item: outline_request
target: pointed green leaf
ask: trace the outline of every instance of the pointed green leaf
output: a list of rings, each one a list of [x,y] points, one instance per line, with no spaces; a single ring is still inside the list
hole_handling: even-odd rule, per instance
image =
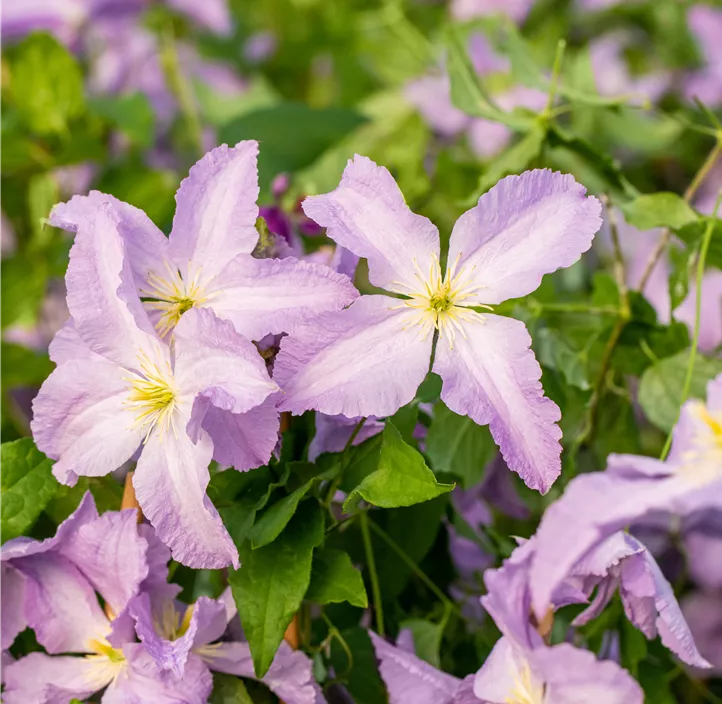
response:
[[[341,550],[324,548],[317,551],[314,555],[310,585],[305,598],[309,601],[319,604],[335,603],[346,601],[352,605],[361,608],[366,608],[368,604],[367,596],[361,573],[354,567],[348,554]]]
[[[399,432],[391,422],[387,421],[381,437],[381,445],[377,469],[363,479],[350,494],[343,506],[346,513],[361,498],[374,505],[386,508],[408,506],[432,499],[453,489],[454,484],[439,484],[419,452],[404,442]]]
[[[37,449],[30,437],[11,442],[3,443],[0,449],[0,462],[3,468],[0,476],[1,498],[1,524],[2,542],[16,537],[28,531],[60,486],[51,473],[52,461]]]
[[[308,481],[293,492],[278,501],[268,508],[256,522],[249,534],[253,549],[262,547],[274,541],[286,526],[296,510],[299,503],[311,487],[312,482]]]
[[[641,230],[647,230],[660,227],[680,228],[698,219],[697,213],[678,195],[670,192],[660,192],[658,193],[641,195],[633,200],[620,206],[628,223]]]
[[[229,581],[253,658],[255,672],[258,677],[264,676],[269,668],[286,630],[301,603],[310,583],[313,549],[322,543],[324,536],[324,516],[316,501],[307,501],[302,504],[285,529],[272,544],[253,550],[247,542],[239,548],[241,568],[231,573]]]

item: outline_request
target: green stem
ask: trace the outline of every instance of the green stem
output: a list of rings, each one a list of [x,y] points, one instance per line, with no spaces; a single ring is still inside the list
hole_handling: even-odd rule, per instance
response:
[[[566,47],[566,41],[560,38],[557,44],[551,79],[547,104],[543,114],[548,118],[551,116],[554,102],[556,97],[563,59]]]
[[[409,568],[435,595],[444,605],[453,610],[458,611],[458,608],[406,553],[383,529],[374,522],[369,520],[370,526],[373,531],[389,545],[389,546]]]
[[[366,511],[362,511],[359,516],[360,523],[369,575],[371,584],[376,623],[376,629],[379,635],[383,637],[385,633],[384,629],[383,612],[381,592],[378,578],[369,528],[369,519]]]
[[[695,317],[692,344],[680,402],[680,409],[689,396],[697,353],[699,339],[701,320],[702,286],[706,259],[711,240],[715,222],[715,215],[710,218],[704,233],[697,264],[696,283]],[[671,446],[673,430],[668,435],[660,459],[665,460]],[[722,191],[720,191],[712,212],[716,213],[722,201]]]
[[[172,28],[160,33],[160,60],[170,89],[177,99],[189,133],[194,148],[200,157],[204,154],[202,126],[193,92],[180,67],[174,34]]]
[[[337,673],[336,680],[342,680],[349,674],[353,667],[353,654],[347,642],[340,632],[322,609],[321,615],[329,630],[330,637],[337,640],[343,649],[347,659],[347,665],[346,670],[342,673]]]

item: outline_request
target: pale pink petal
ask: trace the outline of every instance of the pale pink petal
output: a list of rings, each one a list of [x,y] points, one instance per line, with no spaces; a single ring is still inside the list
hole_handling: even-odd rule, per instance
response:
[[[258,239],[255,223],[259,212],[256,203],[259,194],[257,166],[258,143],[252,140],[240,142],[233,148],[223,145],[209,152],[191,168],[189,175],[182,183],[176,195],[177,206],[170,241],[171,258],[179,268],[184,279],[190,281],[197,272],[206,281],[217,275],[230,259],[241,253],[252,253]]]
[[[428,371],[432,341],[416,323],[417,313],[399,303],[397,299],[375,295],[358,298],[347,310],[324,315],[299,328],[294,336],[283,339],[274,367],[274,377],[286,395],[279,403],[279,409],[299,414],[307,410],[314,409],[330,415],[341,414],[351,417],[375,415],[381,417],[389,415],[411,401]]]
[[[195,445],[181,427],[175,437],[169,430],[162,438],[154,434],[144,447],[133,478],[137,498],[143,512],[155,529],[158,536],[171,550],[174,559],[192,568],[218,569],[232,564],[238,568],[238,553],[206,491],[209,480],[208,466],[212,456],[212,442],[204,431]]]
[[[105,360],[80,360],[62,363],[44,383],[33,402],[33,420],[30,424],[37,447],[50,457],[57,460],[52,471],[61,483],[74,483],[76,476],[102,476],[116,469],[130,459],[142,441],[143,431],[135,422],[135,414],[127,404],[128,388],[124,370]]]
[[[268,334],[293,333],[297,325],[325,312],[339,310],[351,303],[359,294],[346,276],[336,273],[328,267],[291,258],[281,259],[256,259],[250,256],[239,255],[227,264],[207,290],[208,305],[221,318],[230,320],[238,332],[249,339],[258,340]]]
[[[451,236],[448,262],[479,287],[466,304],[497,304],[507,299],[527,295],[539,287],[543,275],[571,265],[591,246],[593,237],[601,225],[601,205],[595,197],[585,197],[586,190],[569,175],[542,169],[504,178],[479,199],[479,204],[462,215],[455,225]]]
[[[50,358],[57,366],[67,361],[79,359],[90,359],[103,360],[104,358],[92,351],[81,338],[75,328],[72,318],[70,318],[62,328],[60,328],[51,341],[48,350]]]
[[[347,164],[340,185],[329,194],[307,197],[303,203],[304,212],[321,226],[326,227],[328,236],[357,255],[368,260],[370,281],[377,286],[405,292],[409,286],[420,289],[419,270],[426,277],[431,259],[439,256],[439,236],[437,228],[426,218],[415,214],[409,209],[399,188],[389,171],[365,157],[357,155]],[[403,284],[401,289],[395,282]]]
[[[443,379],[441,397],[449,408],[458,414],[467,415],[481,425],[488,425],[509,468],[518,473],[529,487],[545,493],[560,473],[561,431],[557,425],[560,415],[558,407],[544,395],[540,381],[541,369],[530,347],[531,339],[523,323],[513,319],[484,313],[473,322],[463,322],[463,333],[455,336],[452,347],[442,338],[437,346],[434,369]]]

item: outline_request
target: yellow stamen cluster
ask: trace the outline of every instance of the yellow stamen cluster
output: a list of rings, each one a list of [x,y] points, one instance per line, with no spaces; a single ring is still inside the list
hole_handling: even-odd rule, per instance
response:
[[[444,275],[437,255],[432,255],[428,273],[424,273],[414,258],[415,274],[418,285],[411,286],[400,282],[392,282],[399,292],[410,297],[399,308],[406,306],[419,311],[421,324],[425,340],[435,328],[439,331],[439,337],[447,339],[452,349],[455,336],[457,332],[466,338],[463,323],[478,320],[478,313],[463,305],[482,287],[474,284],[473,280],[462,270],[457,271],[461,253],[453,264],[447,267]],[[482,305],[478,307],[490,308]]]
[[[160,616],[160,620],[156,620],[156,629],[165,639],[173,641],[183,636],[188,630],[194,609],[194,605],[187,606],[182,616],[178,612],[173,601],[169,601],[164,603],[162,612]]]
[[[161,276],[152,271],[147,275],[148,289],[144,289],[140,292],[146,307],[155,310],[161,311],[160,317],[156,324],[156,329],[162,338],[173,330],[183,314],[195,306],[209,300],[203,293],[205,286],[200,280],[200,268],[195,273],[188,281],[184,281],[179,271],[165,262],[166,270],[165,276]]]
[[[122,651],[113,647],[108,641],[104,639],[100,640],[96,639],[92,639],[88,641],[88,647],[96,654],[87,657],[98,657],[107,658],[112,663],[119,663],[124,661],[125,657]]]
[[[690,447],[683,452],[681,472],[696,484],[703,485],[716,480],[722,475],[722,415],[713,415],[702,401],[692,401],[690,411],[696,422],[694,434],[690,441]]]
[[[153,430],[157,427],[161,436],[169,429],[175,430],[173,423],[173,413],[178,402],[178,395],[175,387],[171,368],[169,363],[165,362],[165,369],[161,369],[159,365],[151,361],[144,353],[140,353],[139,357],[141,373],[126,378],[130,385],[129,394],[126,403],[132,407],[136,413],[135,427],[141,426],[145,432],[145,443]]]
[[[534,680],[529,664],[525,663],[522,669],[516,674],[514,688],[505,700],[505,704],[544,704],[544,685]]]

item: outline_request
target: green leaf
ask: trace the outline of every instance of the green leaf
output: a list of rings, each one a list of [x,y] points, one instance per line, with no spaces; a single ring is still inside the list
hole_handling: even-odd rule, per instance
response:
[[[254,525],[249,535],[253,549],[262,547],[274,541],[286,526],[296,510],[299,503],[311,487],[312,482],[308,481],[290,494],[281,499],[268,508]]]
[[[668,254],[670,265],[670,271],[668,285],[672,312],[684,301],[688,294],[689,290],[689,283],[690,269],[696,253],[693,251],[691,254],[687,249],[672,245],[668,247]]]
[[[155,117],[153,109],[147,97],[141,92],[121,95],[111,96],[95,96],[89,102],[90,110],[110,123],[121,132],[127,136],[132,143],[145,148],[150,147],[153,143],[155,135]]]
[[[676,231],[676,235],[687,244],[690,249],[697,249],[704,233],[709,223],[709,216],[690,223],[681,228]],[[722,269],[722,219],[714,218],[714,222],[712,234],[706,261],[708,266]]]
[[[647,230],[660,227],[680,228],[698,219],[697,213],[678,195],[670,192],[661,192],[641,195],[629,202],[620,206],[627,222],[631,225],[641,230]]]
[[[244,683],[240,678],[230,675],[219,673],[214,673],[213,680],[213,689],[209,700],[209,704],[254,704]]]
[[[30,34],[19,47],[11,69],[11,91],[12,101],[25,118],[31,130],[41,134],[67,133],[69,121],[81,114],[85,108],[82,77],[78,63],[64,47],[48,34]]]
[[[369,606],[366,591],[360,571],[354,567],[348,554],[341,550],[324,548],[318,550],[314,553],[310,585],[305,597],[309,601],[319,604],[337,603],[346,601],[352,605],[361,608]]]
[[[313,549],[322,543],[324,536],[324,519],[322,511],[316,502],[308,501],[303,503],[279,537],[272,544],[253,550],[247,542],[239,548],[241,568],[230,575],[229,581],[253,658],[255,672],[258,677],[263,677],[269,668],[286,630],[301,603],[310,583]]]
[[[3,259],[0,265],[0,285],[2,292],[0,299],[0,315],[3,329],[15,323],[19,323],[30,326],[36,322],[39,310],[44,298],[48,279],[48,268],[46,262],[41,259],[33,262],[27,257],[21,255]]]
[[[47,244],[53,233],[53,228],[49,226],[45,220],[48,216],[53,205],[60,200],[57,181],[53,174],[49,172],[33,175],[28,184],[28,212],[32,233],[32,242],[34,246],[41,247]]]
[[[367,630],[358,625],[340,632],[351,654],[351,662],[346,651],[336,639],[332,640],[331,651],[331,663],[335,671],[339,676],[343,676],[345,687],[356,704],[387,704],[388,696],[386,688],[378,670],[376,655]]]
[[[432,468],[436,472],[450,472],[459,478],[462,488],[468,489],[481,481],[486,465],[496,455],[497,448],[487,427],[478,425],[468,417],[459,415],[450,410],[442,401],[435,406],[433,416],[426,440],[426,452]]]
[[[399,623],[400,629],[409,629],[412,635],[414,647],[417,656],[424,660],[436,668],[441,668],[440,659],[440,651],[444,627],[443,623],[437,624],[427,620],[421,619],[409,619]]]
[[[91,491],[99,512],[120,510],[123,492],[123,486],[110,475],[102,477],[91,478],[87,477],[80,477],[74,486],[58,485],[57,490],[45,508],[45,512],[57,525],[63,522],[78,506],[86,491]]]
[[[38,353],[28,348],[10,343],[2,342],[1,346],[0,363],[3,389],[7,389],[18,385],[33,386],[39,386],[52,371],[54,367],[46,353]]]
[[[427,501],[452,490],[454,485],[438,483],[434,474],[428,467],[420,453],[404,442],[399,432],[391,422],[387,421],[381,437],[381,444],[377,469],[363,479],[349,495],[344,504],[344,511],[348,512],[350,507],[356,506],[360,497],[374,505],[386,508],[407,506]]]
[[[680,408],[680,402],[689,360],[689,352],[687,351],[661,360],[646,369],[641,378],[638,400],[647,417],[652,423],[665,432],[670,432],[677,420]],[[722,360],[708,358],[697,354],[690,391],[690,398],[705,398],[707,382],[722,372]]]
[[[257,139],[264,145],[259,155],[259,177],[262,188],[268,188],[272,178],[280,172],[294,172],[309,166],[330,147],[365,122],[365,117],[354,111],[336,107],[317,110],[302,104],[284,103],[275,106],[261,109],[233,120],[220,129],[219,142],[233,144],[244,139]]]
[[[51,473],[52,461],[37,449],[30,437],[11,442],[0,445],[0,461],[3,469],[0,475],[1,498],[1,524],[2,542],[27,533],[60,486]]]

